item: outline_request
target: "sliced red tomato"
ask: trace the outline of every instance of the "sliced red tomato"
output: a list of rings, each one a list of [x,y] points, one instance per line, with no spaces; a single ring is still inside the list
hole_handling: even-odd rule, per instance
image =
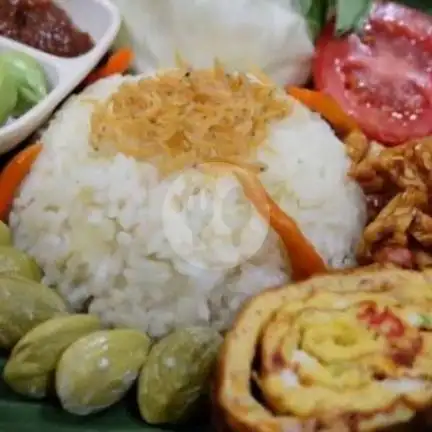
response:
[[[415,10],[393,2],[376,2],[362,32],[339,38],[334,35],[334,25],[330,24],[318,40],[313,68],[314,79],[316,88],[333,97],[348,114],[352,116],[367,136],[387,145],[397,145],[416,138],[432,135],[432,17]]]

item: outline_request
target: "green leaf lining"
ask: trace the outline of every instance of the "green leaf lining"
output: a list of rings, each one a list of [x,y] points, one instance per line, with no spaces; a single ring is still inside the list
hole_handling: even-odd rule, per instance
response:
[[[399,2],[401,3],[411,7],[432,15],[432,2],[429,0],[404,0]]]

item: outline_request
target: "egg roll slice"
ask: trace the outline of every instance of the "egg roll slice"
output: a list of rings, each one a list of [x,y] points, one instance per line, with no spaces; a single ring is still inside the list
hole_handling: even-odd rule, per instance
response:
[[[214,398],[220,418],[218,422],[228,431],[242,432],[373,431],[404,424],[432,405],[432,291],[431,274],[389,269],[369,272],[356,271],[351,274],[322,276],[300,283],[269,290],[255,297],[246,304],[226,337],[218,363]]]

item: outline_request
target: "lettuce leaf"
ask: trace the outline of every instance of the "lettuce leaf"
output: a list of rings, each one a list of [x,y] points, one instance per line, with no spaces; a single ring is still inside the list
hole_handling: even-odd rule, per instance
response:
[[[309,25],[310,31],[315,39],[319,35],[329,18],[335,17],[336,25],[336,34],[341,35],[353,31],[359,31],[361,30],[373,4],[373,0],[298,0],[299,6]],[[403,0],[398,2],[432,15],[432,4],[431,0]]]
[[[338,35],[354,30],[360,29],[363,25],[371,9],[373,2],[372,0],[336,0],[336,31]]]

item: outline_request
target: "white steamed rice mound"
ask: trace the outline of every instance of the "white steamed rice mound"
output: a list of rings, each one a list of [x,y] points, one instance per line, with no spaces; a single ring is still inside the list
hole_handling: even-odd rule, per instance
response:
[[[100,158],[89,144],[89,120],[93,108],[88,99],[105,99],[127,78],[116,76],[99,82],[68,102],[58,113],[42,136],[44,148],[14,203],[10,219],[16,245],[33,256],[45,271],[45,284],[56,287],[74,309],[88,307],[89,312],[100,315],[106,323],[136,327],[157,336],[182,325],[210,325],[220,329],[226,328],[244,300],[266,288],[287,282],[290,278],[285,256],[274,233],[267,234],[267,225],[251,210],[251,206],[234,179],[229,176],[220,180],[217,187],[192,170],[161,180],[155,167],[120,154],[110,159]],[[347,178],[348,160],[343,146],[326,123],[297,103],[292,116],[272,126],[268,142],[259,149],[257,161],[269,167],[260,177],[268,191],[284,210],[292,216],[329,265],[338,268],[353,264],[355,247],[365,222],[365,204],[363,195],[355,183]],[[214,191],[230,191],[222,201]],[[192,199],[184,190],[197,193]],[[183,197],[172,197],[183,190]]]

